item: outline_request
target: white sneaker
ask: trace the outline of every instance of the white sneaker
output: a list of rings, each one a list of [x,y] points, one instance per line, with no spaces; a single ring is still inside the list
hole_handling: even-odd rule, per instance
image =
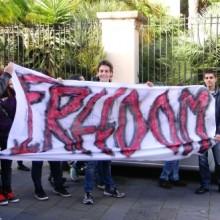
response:
[[[91,194],[91,193],[88,192],[84,195],[83,204],[88,204],[92,205],[94,203],[93,198]]]
[[[112,190],[104,190],[104,194],[103,192],[104,196],[107,196],[117,198],[121,198],[125,197],[126,194],[122,192],[119,192],[116,188]]]

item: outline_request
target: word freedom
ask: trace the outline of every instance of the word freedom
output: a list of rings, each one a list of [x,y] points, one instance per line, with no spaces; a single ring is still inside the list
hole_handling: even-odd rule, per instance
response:
[[[147,114],[144,110],[140,95],[137,89],[122,87],[116,88],[113,92],[109,92],[108,88],[102,88],[95,92],[89,86],[76,84],[72,85],[64,85],[56,80],[42,75],[28,74],[23,74],[16,72],[27,102],[28,117],[27,122],[27,138],[21,142],[15,138],[13,140],[14,145],[11,149],[11,154],[18,154],[42,152],[46,152],[54,148],[53,141],[54,137],[62,143],[65,151],[75,152],[79,151],[84,154],[93,155],[93,150],[88,149],[85,139],[88,135],[93,135],[92,144],[103,153],[109,155],[114,155],[115,148],[126,157],[130,157],[136,152],[140,150],[148,133],[160,144],[171,150],[176,155],[181,145],[183,147],[182,156],[187,155],[193,151],[193,136],[189,131],[189,122],[190,124],[189,111],[195,118],[194,129],[194,133],[199,141],[200,147],[199,152],[205,152],[211,145],[210,138],[207,132],[206,123],[206,113],[212,99],[207,89],[201,86],[194,95],[188,86],[179,90],[178,97],[174,98],[179,102],[173,105],[169,94],[170,90],[169,87],[160,92],[149,103],[145,97],[145,102],[148,107]],[[35,122],[33,118],[33,111],[34,107],[42,104],[44,110],[39,119],[43,121],[42,134],[43,138],[38,142],[33,138]],[[93,120],[93,112],[98,109],[100,116],[92,123],[88,123]],[[161,118],[165,118],[168,130],[163,128],[164,119]],[[42,89],[36,89],[38,85],[48,85]],[[146,94],[154,89],[146,87]],[[110,137],[112,139],[111,146],[107,143]],[[115,112],[114,120],[110,119]],[[66,120],[69,123],[62,123]],[[178,113],[177,110],[176,105],[178,105]]]

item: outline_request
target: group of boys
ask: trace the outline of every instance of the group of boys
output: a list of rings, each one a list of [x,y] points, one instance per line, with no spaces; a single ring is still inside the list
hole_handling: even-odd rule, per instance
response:
[[[109,196],[117,198],[123,198],[125,195],[125,193],[119,192],[113,180],[111,173],[111,161],[86,161],[84,188],[85,194],[83,200],[83,204],[93,204],[93,200],[92,191],[94,187],[95,181],[95,175],[97,170],[103,181],[101,185],[103,185],[103,193],[105,196]],[[217,112],[220,108],[220,91],[217,86],[217,76],[215,72],[211,70],[208,70],[204,73],[203,78],[205,85],[215,99],[216,104],[215,107],[216,130],[216,134],[220,134],[220,114]],[[179,186],[185,186],[185,183],[179,179],[179,163],[174,161],[175,162],[166,162],[161,175],[159,183],[161,187],[170,188],[174,185]],[[195,192],[197,194],[203,194],[209,191],[211,180],[211,174],[209,169],[208,158],[208,152],[207,152],[199,156],[199,165],[200,175],[201,179],[200,186]],[[104,60],[99,63],[97,70],[96,80],[102,82],[111,82],[113,75],[113,66],[108,60]],[[0,79],[0,96],[3,94],[7,87],[13,71],[13,66],[10,62],[6,67],[3,74],[1,74]],[[220,142],[217,142],[215,146],[212,148],[215,164],[217,176],[218,188],[219,193],[220,191]],[[36,198],[40,200],[44,200],[48,198],[42,189],[40,193],[35,191]],[[71,196],[63,187],[61,194],[60,193],[60,188],[55,188],[55,192],[65,197]],[[52,172],[52,174],[57,180],[57,170],[60,169],[60,164],[55,163],[56,171]],[[39,174],[40,176],[42,166],[42,162],[37,163],[33,163],[33,167],[39,167],[37,170],[40,170]],[[36,183],[41,177],[41,176],[35,181],[33,177],[35,185],[36,190]],[[36,169],[32,169],[32,177],[34,172],[36,174]],[[62,184],[61,179],[59,179],[60,186]],[[82,76],[79,80],[83,80]],[[41,188],[41,184],[39,184],[40,188]],[[53,168],[53,161],[52,166]]]

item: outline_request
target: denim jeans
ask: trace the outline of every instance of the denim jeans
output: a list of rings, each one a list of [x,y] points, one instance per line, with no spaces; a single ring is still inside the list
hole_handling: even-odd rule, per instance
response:
[[[208,189],[211,182],[211,175],[209,167],[208,158],[208,152],[205,153],[199,156],[199,162],[200,180],[200,185],[203,187]],[[217,143],[212,149],[213,156],[214,158],[215,166],[215,170],[217,178],[217,181],[220,186],[220,143]]]
[[[95,180],[97,185],[105,185],[104,181],[104,177],[103,166],[99,163],[97,162],[96,168],[95,171]]]
[[[102,179],[104,183],[105,187],[106,190],[110,190],[115,188],[116,186],[113,180],[111,172],[111,161],[98,161],[97,164],[98,170],[100,170],[103,178]]]
[[[178,181],[179,179],[179,160],[174,160],[172,161],[166,161],[164,164],[162,172],[160,176],[160,179],[163,180],[170,181],[168,180],[174,181]]]
[[[92,192],[92,191],[94,187],[95,179],[95,175],[97,168],[102,170],[103,179],[106,191],[107,190],[109,190],[115,188],[115,184],[112,178],[111,173],[111,161],[89,161],[87,162],[86,163],[85,173],[84,188],[85,192]]]
[[[95,176],[95,172],[97,164],[97,161],[90,161],[86,162],[85,172],[84,187],[85,192],[92,192],[93,188],[94,188]]]

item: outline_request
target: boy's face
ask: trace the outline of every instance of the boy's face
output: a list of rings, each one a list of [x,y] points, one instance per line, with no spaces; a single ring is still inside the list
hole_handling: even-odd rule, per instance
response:
[[[109,66],[105,65],[101,65],[99,68],[97,75],[98,76],[100,81],[103,82],[110,82],[113,74],[112,73]]]
[[[214,90],[215,88],[215,84],[216,86],[217,79],[213,73],[205,73],[204,77],[203,79],[206,86],[209,90]]]

